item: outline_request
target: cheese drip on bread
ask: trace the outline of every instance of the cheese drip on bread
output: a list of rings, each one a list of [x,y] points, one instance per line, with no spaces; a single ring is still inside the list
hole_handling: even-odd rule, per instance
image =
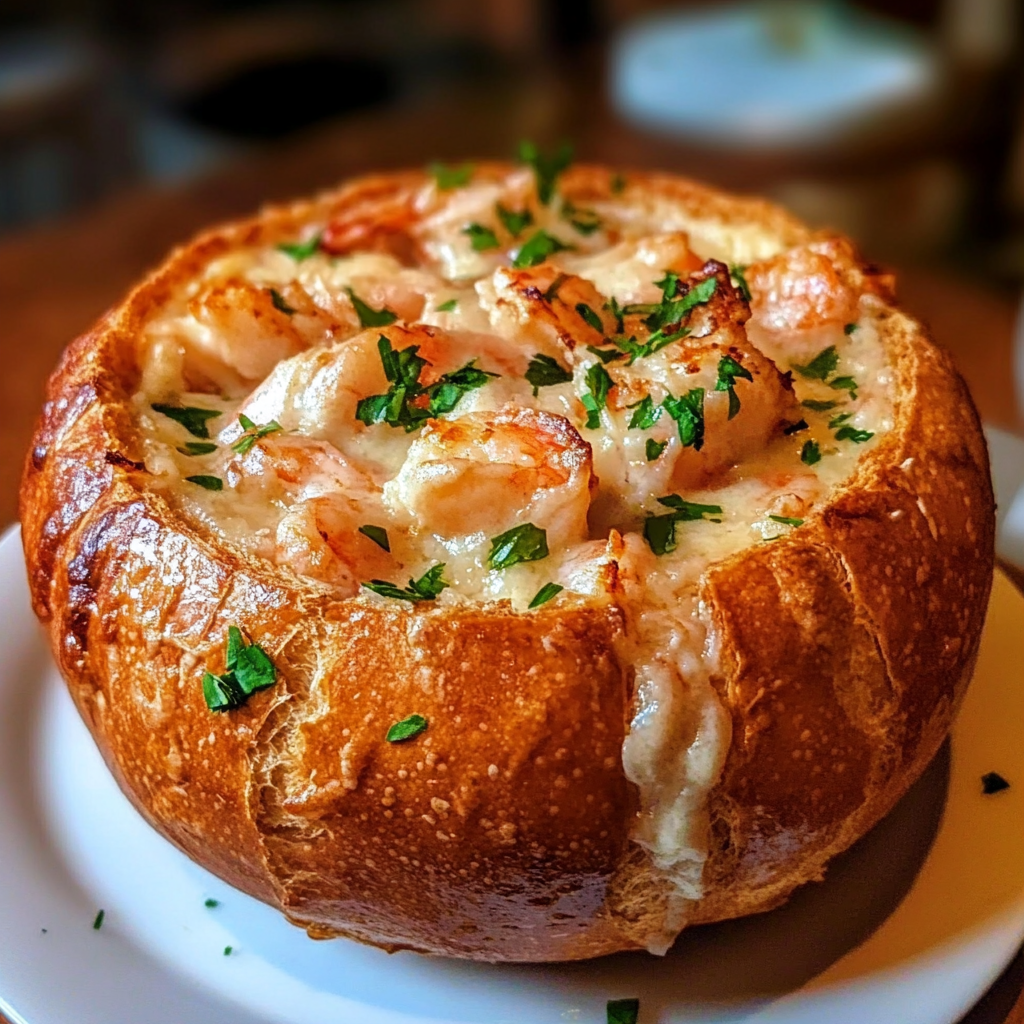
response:
[[[440,606],[503,602],[522,613],[555,584],[554,602],[611,602],[622,607],[627,627],[620,657],[630,669],[634,713],[621,756],[626,776],[638,787],[640,809],[631,834],[666,892],[662,925],[638,938],[653,951],[664,952],[685,922],[687,904],[700,898],[709,838],[707,802],[729,750],[731,723],[717,695],[716,637],[699,599],[702,573],[721,559],[801,527],[891,425],[890,373],[874,324],[883,306],[859,277],[854,255],[830,238],[786,251],[765,251],[754,235],[703,232],[623,193],[540,201],[531,171],[476,176],[455,190],[427,181],[380,206],[305,225],[295,237],[265,240],[214,257],[146,323],[139,340],[140,386],[135,402],[153,488],[222,541],[317,582],[340,597],[368,602],[404,599],[365,584],[383,580],[401,589],[442,563],[445,588],[431,597]]]

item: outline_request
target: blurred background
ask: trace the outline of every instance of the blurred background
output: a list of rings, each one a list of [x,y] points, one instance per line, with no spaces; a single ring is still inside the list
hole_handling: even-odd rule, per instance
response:
[[[1024,278],[1024,23],[1018,0],[764,0],[754,3],[660,3],[655,0],[339,0],[292,4],[243,0],[4,0],[0,5],[0,234],[66,216],[128,190],[186,182],[324,137],[369,116],[396,115],[396,131],[424,116],[433,128],[386,150],[366,150],[352,167],[421,161],[431,156],[506,155],[522,133],[548,140],[570,136],[583,157],[683,171],[729,187],[772,194],[810,220],[847,229],[878,259],[952,262],[1007,282]],[[327,161],[321,175],[293,175],[300,188],[330,185],[338,161]],[[237,196],[239,209],[263,197],[246,190]],[[284,194],[267,179],[266,195]]]

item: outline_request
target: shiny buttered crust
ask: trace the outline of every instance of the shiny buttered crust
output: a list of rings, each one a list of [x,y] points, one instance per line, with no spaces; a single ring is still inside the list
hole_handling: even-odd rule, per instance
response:
[[[563,601],[523,616],[502,605],[437,607],[332,596],[328,588],[222,546],[145,487],[141,440],[129,404],[139,382],[134,340],[145,318],[210,259],[235,247],[291,238],[301,226],[424,179],[420,172],[364,179],[331,194],[212,231],[179,250],[66,352],[52,379],[22,480],[21,521],[33,601],[75,702],[124,792],[151,824],[194,860],[321,937],[343,935],[380,946],[497,961],[578,959],[641,946],[669,896],[629,834],[639,801],[620,760],[632,701],[630,671],[615,655],[624,620],[614,602]],[[894,376],[894,426],[859,462],[853,476],[797,530],[711,565],[700,585],[720,646],[716,690],[732,721],[732,744],[710,801],[711,833],[703,896],[689,922],[710,922],[775,908],[884,816],[925,768],[946,735],[975,661],[993,573],[993,505],[986,449],[975,408],[950,359],[896,306],[883,306],[880,330]],[[815,236],[769,203],[727,196],[671,176],[631,174],[629,200],[680,211],[707,236],[727,240],[738,227],[770,252]],[[238,624],[272,655],[279,682],[230,714],[211,714],[199,685],[203,670],[222,671],[227,624]],[[359,786],[324,801],[320,817],[288,815],[286,770],[335,775],[338,757]],[[381,732],[414,708],[430,719],[431,745],[381,743]],[[562,180],[565,195],[608,197],[608,171],[578,166]],[[391,812],[395,777],[414,816]]]

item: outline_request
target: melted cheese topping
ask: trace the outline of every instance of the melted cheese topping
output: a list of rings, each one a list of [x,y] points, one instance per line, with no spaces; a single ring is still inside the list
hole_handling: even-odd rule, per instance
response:
[[[663,952],[685,920],[686,905],[700,898],[708,841],[707,795],[718,779],[730,742],[730,720],[715,694],[716,640],[698,595],[701,575],[710,564],[796,528],[851,474],[859,457],[891,426],[890,373],[875,326],[879,300],[849,285],[852,256],[830,242],[781,253],[757,233],[693,222],[676,207],[624,194],[590,200],[582,214],[570,195],[541,205],[527,169],[444,192],[432,183],[366,213],[392,232],[347,243],[360,210],[330,224],[309,224],[304,241],[323,233],[323,246],[301,260],[274,246],[241,249],[214,260],[152,317],[140,339],[141,386],[135,401],[153,487],[223,540],[361,600],[388,600],[359,587],[372,578],[403,585],[443,561],[442,606],[504,600],[522,612],[546,583],[565,588],[555,600],[617,602],[627,617],[622,656],[635,670],[635,710],[623,751],[624,771],[640,792],[641,810],[631,835],[679,895],[649,946]],[[395,391],[384,371],[380,346],[399,353],[418,345],[423,388],[469,363],[491,374],[482,386],[461,391],[449,410],[414,427],[360,421],[361,401]],[[489,567],[493,538],[528,523],[544,531],[548,555],[504,568]],[[620,349],[651,341],[655,310],[713,289],[661,333],[680,337],[631,361]],[[211,410],[208,442],[156,408],[162,404]],[[515,268],[515,255],[541,229],[565,246],[532,266]],[[649,518],[673,513],[660,498],[712,507],[652,533]],[[707,259],[747,262],[753,314],[726,268]],[[562,369],[561,382],[533,387],[525,375],[538,358]],[[677,403],[686,395],[702,420],[703,443]],[[506,211],[527,211],[532,222],[512,237]],[[389,552],[359,530],[361,525],[386,529]]]

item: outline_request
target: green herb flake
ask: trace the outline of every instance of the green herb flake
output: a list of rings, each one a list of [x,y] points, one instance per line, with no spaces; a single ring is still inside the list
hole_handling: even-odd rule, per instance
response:
[[[540,589],[528,605],[528,609],[534,609],[546,603],[563,591],[564,587],[558,583],[549,582]]]
[[[803,524],[804,520],[801,518],[788,517],[771,514],[768,515],[768,519],[776,523],[790,526],[797,527]]]
[[[666,448],[668,443],[667,441],[657,441],[652,438],[647,438],[645,445],[646,458],[649,463],[657,460]]]
[[[783,434],[786,436],[790,436],[804,430],[809,429],[809,425],[805,419],[801,419],[801,420],[787,425],[783,430]]]
[[[828,425],[829,429],[834,429],[846,421],[853,417],[853,412],[844,412],[839,414],[838,414],[829,420]]]
[[[513,238],[518,238],[524,229],[532,225],[534,221],[533,215],[529,209],[514,211],[507,208],[499,202],[496,206],[496,212],[504,227]]]
[[[526,380],[533,386],[533,396],[537,396],[539,387],[553,386],[569,382],[573,379],[572,373],[563,367],[552,357],[538,353],[530,360],[525,376]]]
[[[275,419],[263,425],[257,425],[249,418],[243,414],[239,414],[239,422],[244,431],[231,445],[232,450],[241,455],[245,454],[255,445],[257,441],[269,435],[284,430]]]
[[[210,491],[223,491],[223,480],[217,476],[200,474],[185,477],[186,481],[190,482]]]
[[[752,295],[747,281],[745,275],[746,265],[730,265],[729,270],[730,278],[737,289],[741,297],[745,302],[750,303],[752,299]]]
[[[457,298],[452,298],[447,300],[436,307],[436,312],[452,312],[457,308],[458,302]]]
[[[586,303],[581,302],[576,304],[575,309],[578,315],[591,327],[596,331],[603,334],[604,327],[600,316]]]
[[[856,380],[851,376],[839,376],[828,382],[829,387],[836,390],[845,390],[849,392],[851,399],[855,400],[857,397],[857,392],[858,386]]]
[[[833,410],[839,403],[833,400],[826,401],[811,399],[806,399],[801,402],[802,406],[817,412],[823,412]]]
[[[361,328],[378,327],[388,326],[396,321],[398,317],[396,313],[386,307],[376,311],[355,294],[351,288],[345,288],[347,293],[357,314]]]
[[[858,444],[866,442],[874,436],[873,432],[858,429],[848,425],[842,426],[835,434],[836,441],[849,440]]]
[[[598,363],[591,366],[586,372],[585,379],[589,391],[580,397],[587,412],[586,428],[591,429],[598,429],[600,425],[600,411],[606,407],[608,393],[613,385],[613,381],[602,364]]]
[[[848,323],[844,325],[844,334],[848,336],[852,335],[858,328],[858,323]]]
[[[450,585],[443,578],[444,563],[437,563],[418,579],[410,578],[408,586],[404,589],[388,581],[374,580],[361,584],[365,588],[383,597],[414,602],[434,600],[445,589]]]
[[[209,909],[214,909],[220,905],[219,901],[213,898],[207,898],[204,902],[204,906]]]
[[[626,999],[608,1000],[606,1008],[607,1024],[637,1024],[639,1009],[639,1000],[634,998]]]
[[[487,558],[488,568],[495,570],[502,570],[520,563],[541,560],[549,555],[545,531],[531,523],[524,523],[491,539],[492,546]]]
[[[150,407],[155,411],[173,420],[178,423],[194,436],[208,440],[210,436],[206,421],[221,416],[221,411],[192,407],[184,407],[158,403],[154,403]]]
[[[288,303],[276,288],[268,288],[272,304],[274,308],[287,315],[292,316],[298,311]]]
[[[658,499],[659,504],[672,509],[669,513],[657,515],[649,515],[645,518],[643,536],[654,554],[661,555],[673,552],[677,548],[676,533],[676,523],[698,521],[709,516],[720,516],[723,510],[720,506],[689,502],[677,495],[669,495]],[[717,522],[721,520],[711,520]]]
[[[703,408],[705,389],[696,387],[677,399],[669,393],[661,405],[677,424],[680,440],[684,447],[692,447],[697,451],[702,450],[704,439],[704,415]]]
[[[645,325],[657,335],[669,333],[667,329],[678,326],[693,309],[710,301],[717,289],[717,279],[713,277],[706,278],[689,288],[682,297],[676,299],[680,286],[679,276],[669,271],[661,281],[655,282],[663,291],[663,300],[646,318]]]
[[[373,525],[363,525],[358,528],[358,532],[362,534],[379,546],[385,551],[390,553],[391,550],[388,536],[385,528]]]
[[[834,372],[839,362],[839,355],[835,346],[829,346],[821,352],[809,363],[805,365],[794,364],[793,368],[805,378],[826,381]]]
[[[1002,776],[996,772],[988,772],[982,776],[982,791],[984,795],[992,795],[1010,788],[1010,783]]]
[[[205,701],[210,710],[218,712],[232,710],[243,705],[253,693],[271,686],[276,682],[277,675],[275,666],[267,653],[258,643],[247,643],[240,629],[229,625],[226,646],[225,673],[219,676],[207,671],[202,682]]]
[[[322,233],[318,233],[305,242],[291,243],[279,243],[275,248],[291,257],[295,262],[301,262],[313,256],[319,250],[322,239]]]
[[[428,166],[428,171],[434,178],[438,188],[443,191],[449,190],[466,185],[471,179],[474,169],[472,164],[466,163],[459,166],[452,167],[439,162],[433,162]]]
[[[554,153],[547,155],[543,154],[533,142],[524,139],[519,146],[519,159],[533,168],[538,198],[543,205],[548,205],[554,194],[558,176],[571,164],[573,156],[573,147],[564,141]]]
[[[625,176],[621,173],[615,173],[611,178],[609,184],[609,189],[612,195],[619,195],[625,190],[627,183]]]
[[[549,303],[553,302],[557,296],[560,288],[567,279],[567,275],[563,273],[559,273],[554,279],[551,285],[545,291],[542,296],[545,301]]]
[[[176,450],[180,453],[189,456],[200,456],[210,454],[218,449],[217,444],[212,442],[186,442],[183,446],[179,446]]]
[[[233,951],[233,947],[229,945],[224,947],[223,954],[224,956],[228,956],[232,955]]]
[[[568,200],[562,204],[561,216],[568,221],[575,230],[585,236],[589,236],[598,230],[603,225],[600,216],[593,210],[578,208]]]
[[[652,397],[648,394],[638,402],[627,407],[634,410],[628,425],[629,429],[639,429],[643,430],[650,429],[660,418],[662,411],[662,406],[655,406]]]
[[[803,463],[810,466],[819,462],[822,457],[818,442],[812,439],[808,439],[803,445],[800,456]]]
[[[616,298],[612,295],[604,305],[603,308],[611,313],[616,321],[616,333],[622,334],[624,330],[624,310],[618,302]]]
[[[625,354],[617,349],[604,349],[598,348],[592,345],[587,345],[587,350],[599,359],[605,364],[608,364],[625,358]]]
[[[462,229],[462,233],[468,236],[474,251],[482,252],[499,248],[500,244],[496,235],[492,229],[483,225],[474,222]]]
[[[103,924],[105,916],[105,910],[100,908],[95,917],[92,926],[93,930],[100,930]]]
[[[752,382],[753,378],[749,370],[744,367],[733,356],[725,355],[720,360],[718,366],[718,377],[715,388],[716,391],[727,391],[729,404],[728,413],[729,421],[736,416],[740,410],[740,402],[735,390],[735,381],[740,378]]]
[[[406,741],[424,732],[428,727],[428,721],[424,716],[417,714],[412,714],[401,720],[391,725],[386,734],[385,740],[390,743],[397,743]]]
[[[518,252],[513,261],[512,266],[517,269],[521,269],[535,266],[543,262],[550,256],[558,252],[573,248],[541,229],[540,229],[525,242]]]
[[[438,380],[423,391],[428,400],[427,411],[429,416],[435,418],[453,410],[465,394],[484,386],[492,379],[498,378],[499,374],[481,369],[475,366],[475,359],[460,368],[442,375]]]

